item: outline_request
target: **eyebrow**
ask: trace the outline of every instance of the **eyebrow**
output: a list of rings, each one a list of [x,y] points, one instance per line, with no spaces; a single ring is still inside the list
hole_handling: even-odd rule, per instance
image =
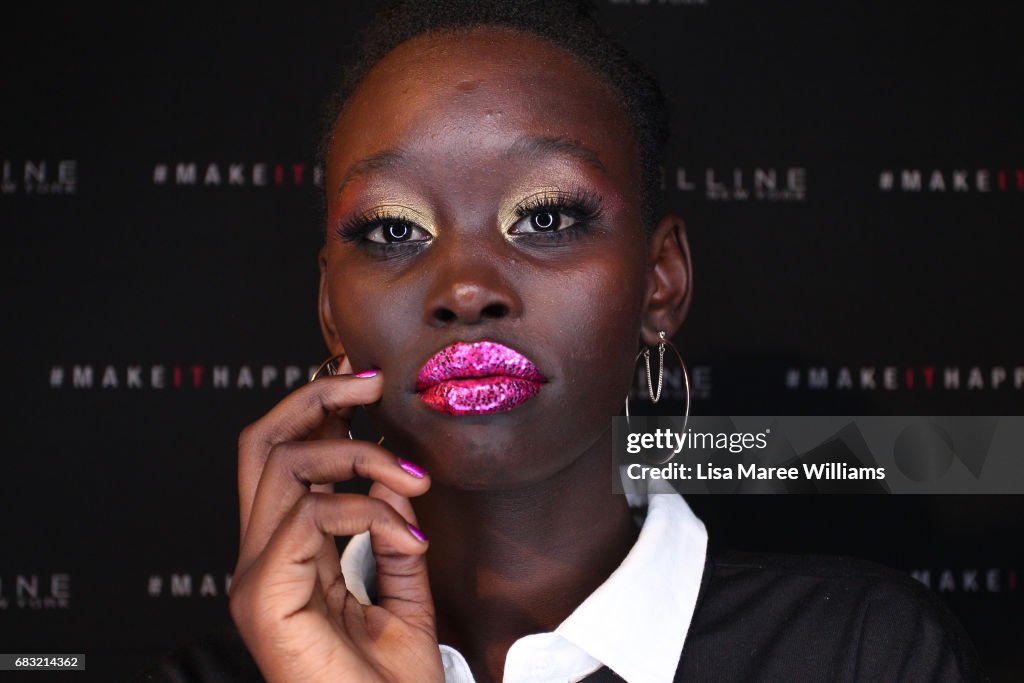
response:
[[[578,140],[563,136],[547,136],[533,137],[523,136],[516,139],[504,152],[505,157],[529,158],[540,156],[570,156],[603,173],[608,172],[597,153]],[[380,152],[355,162],[342,179],[334,196],[339,196],[347,185],[355,179],[378,171],[393,169],[402,165],[409,159],[401,149],[393,149]]]
[[[342,179],[334,195],[336,197],[340,195],[348,183],[360,177],[377,171],[393,169],[403,164],[407,159],[406,153],[399,149],[393,149],[380,152],[355,162]]]
[[[562,136],[523,137],[517,139],[505,152],[505,157],[516,157],[523,158],[554,155],[569,155],[603,173],[607,172],[606,168],[597,153],[578,140]]]

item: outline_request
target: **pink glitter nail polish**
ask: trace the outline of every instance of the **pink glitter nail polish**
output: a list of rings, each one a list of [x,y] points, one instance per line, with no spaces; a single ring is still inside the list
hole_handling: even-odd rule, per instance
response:
[[[398,464],[402,469],[413,477],[421,479],[425,477],[427,473],[424,469],[413,463],[399,457]]]

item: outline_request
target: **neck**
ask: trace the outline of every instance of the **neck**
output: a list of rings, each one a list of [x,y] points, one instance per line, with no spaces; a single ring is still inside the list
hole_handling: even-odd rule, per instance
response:
[[[429,493],[413,502],[422,527],[430,530],[432,551],[428,554],[428,566],[437,616],[439,641],[457,648],[466,658],[478,680],[501,680],[506,653],[511,644],[526,634],[552,631],[619,566],[638,535],[624,497],[612,494],[611,435],[609,431],[564,471],[539,483],[510,490],[490,491],[454,490],[435,483]]]

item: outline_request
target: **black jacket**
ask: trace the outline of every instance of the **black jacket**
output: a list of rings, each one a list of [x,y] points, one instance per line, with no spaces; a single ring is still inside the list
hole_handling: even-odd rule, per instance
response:
[[[940,681],[984,681],[971,641],[935,594],[910,577],[873,563],[843,558],[731,553],[706,562],[696,609],[675,676],[676,682],[787,681]],[[232,627],[171,653],[135,680],[160,683],[246,681],[263,681],[236,630]],[[593,683],[623,680],[605,667],[586,679]]]

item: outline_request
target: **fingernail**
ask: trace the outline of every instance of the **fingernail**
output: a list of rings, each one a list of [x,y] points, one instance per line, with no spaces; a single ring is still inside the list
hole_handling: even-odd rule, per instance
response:
[[[399,457],[398,461],[399,465],[402,469],[413,477],[421,479],[425,477],[427,473],[424,469],[413,463]]]
[[[416,538],[419,542],[427,542],[428,538],[420,529],[411,523],[407,523],[407,527],[412,536]]]
[[[375,369],[370,369],[354,374],[354,377],[359,378],[371,378],[377,376],[379,370]]]

